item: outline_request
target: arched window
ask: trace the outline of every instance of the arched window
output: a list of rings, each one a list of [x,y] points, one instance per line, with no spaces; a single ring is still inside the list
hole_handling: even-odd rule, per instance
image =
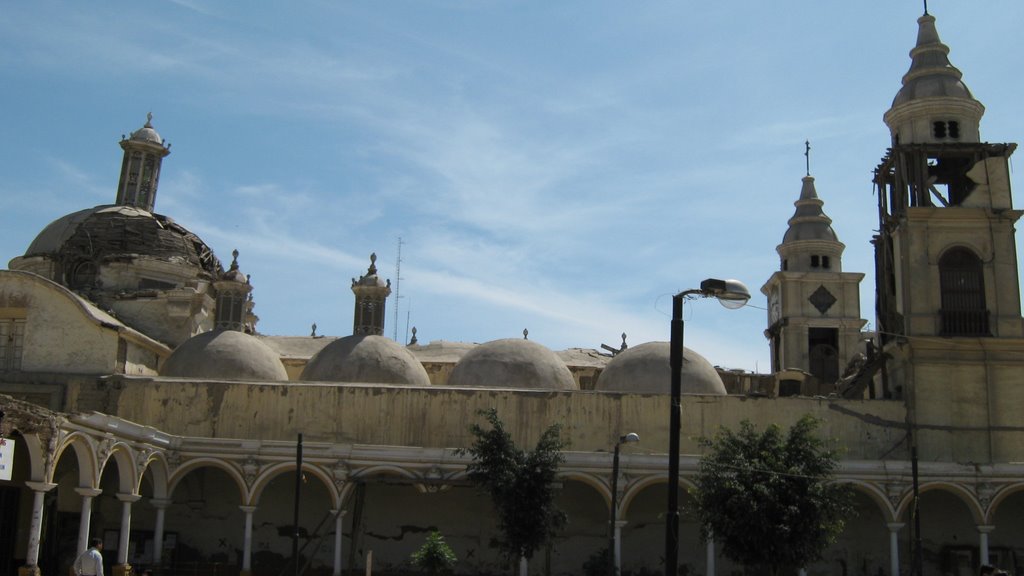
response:
[[[982,263],[979,257],[966,248],[956,247],[947,251],[939,260],[941,300],[941,334],[945,336],[989,336],[989,313],[986,307]]]

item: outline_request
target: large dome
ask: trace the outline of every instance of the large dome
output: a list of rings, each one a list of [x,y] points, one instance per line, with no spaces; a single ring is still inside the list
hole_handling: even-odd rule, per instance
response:
[[[198,275],[211,278],[219,272],[220,264],[209,247],[197,236],[165,216],[126,206],[102,205],[67,215],[52,222],[31,243],[24,256],[11,262],[12,269],[26,269],[39,272],[31,261],[41,259],[52,262],[53,280],[73,288],[89,288],[98,276],[99,269],[106,264],[142,257],[192,268]]]
[[[608,364],[597,380],[595,389],[602,391],[654,394],[670,394],[671,367],[669,362],[670,346],[669,342],[648,342],[628,349],[616,355]],[[688,348],[684,348],[684,360],[682,368],[681,393],[688,394],[723,395],[727,393],[721,377],[709,361],[699,354]]]
[[[429,378],[424,368],[410,352],[386,337],[374,335],[354,335],[339,339],[326,346],[311,358],[302,373],[300,380],[429,386]]]
[[[239,331],[217,329],[194,336],[178,346],[164,364],[161,370],[161,375],[171,377],[210,379],[275,381],[284,381],[289,378],[278,355],[265,344],[253,336]]]
[[[578,388],[569,370],[554,352],[539,344],[523,339],[502,339],[480,345],[467,352],[456,365],[448,381],[449,386],[461,387],[534,388],[560,390],[574,390]]]

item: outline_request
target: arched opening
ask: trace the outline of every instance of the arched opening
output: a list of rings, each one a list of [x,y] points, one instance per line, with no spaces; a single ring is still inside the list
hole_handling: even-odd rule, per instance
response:
[[[587,482],[566,478],[562,482],[555,501],[557,507],[566,514],[567,523],[554,539],[551,548],[548,552],[552,566],[552,573],[580,574],[584,572],[581,560],[599,559],[602,552],[609,547],[609,523],[610,519],[609,504],[601,492]],[[629,552],[623,547],[623,558]],[[545,557],[544,551],[539,551],[538,556]]]
[[[991,563],[1014,574],[1024,574],[1024,556],[1020,550],[1020,543],[1024,541],[1024,485],[1020,485],[997,503],[990,522],[994,529],[989,535],[989,558]]]
[[[243,503],[238,480],[214,462],[204,462],[172,480],[170,504],[166,510],[164,539],[162,555],[162,568],[174,574],[223,574],[239,571],[244,531],[244,514],[240,507]]]
[[[333,566],[334,550],[334,515],[331,511],[333,507],[331,494],[318,475],[303,467],[299,503],[298,526],[294,525],[296,476],[294,465],[282,467],[274,471],[271,478],[263,478],[258,483],[262,485],[254,502],[252,546],[252,575],[257,576],[276,576],[294,564],[292,552],[294,534],[298,532],[299,567],[309,566],[315,573],[329,573]]]

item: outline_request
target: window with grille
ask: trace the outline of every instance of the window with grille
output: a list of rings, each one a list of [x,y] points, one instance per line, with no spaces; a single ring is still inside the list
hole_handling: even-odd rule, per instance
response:
[[[947,336],[990,336],[989,323],[989,313],[986,307],[982,262],[973,252],[965,248],[959,247],[947,251],[939,260],[941,303],[940,315],[941,321],[941,334]]]

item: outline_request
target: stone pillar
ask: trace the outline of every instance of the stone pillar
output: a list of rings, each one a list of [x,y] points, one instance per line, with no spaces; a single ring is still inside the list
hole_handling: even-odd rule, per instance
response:
[[[29,533],[29,539],[26,554],[26,565],[19,568],[19,576],[39,576],[38,560],[41,532],[43,508],[45,493],[55,488],[58,484],[27,481],[26,486],[33,490],[33,502]]]
[[[343,519],[346,513],[344,510],[331,510],[331,513],[334,514],[335,522],[335,526],[334,530],[335,534],[334,546],[333,569],[332,576],[341,576],[342,572],[343,544]]]
[[[887,526],[890,532],[890,576],[899,576],[900,572],[899,549],[898,533],[905,525],[905,523],[887,523]]]
[[[978,525],[977,529],[979,533],[979,540],[980,562],[982,564],[986,564],[990,563],[989,552],[988,534],[994,530],[995,526],[991,525]]]
[[[130,537],[131,519],[131,508],[133,503],[139,500],[141,496],[133,494],[119,494],[115,495],[122,504],[122,509],[118,549],[117,560],[117,564],[113,566],[113,576],[130,576],[131,572],[131,567],[128,563],[128,557]]]
[[[252,534],[252,528],[253,514],[258,507],[252,506],[240,506],[240,509],[245,513],[244,528],[243,544],[242,567],[240,576],[251,576]]]
[[[82,497],[82,501],[78,539],[76,555],[80,555],[88,549],[90,524],[91,518],[91,506],[93,498],[101,494],[102,490],[91,488],[75,488],[74,490]]]
[[[154,530],[154,539],[153,564],[159,566],[162,561],[162,556],[164,536],[165,518],[165,513],[166,509],[171,503],[171,499],[158,499],[154,498],[149,501],[156,511],[156,516]]]
[[[715,576],[716,570],[716,563],[715,544],[713,538],[709,538],[706,544],[706,576]]]
[[[520,558],[519,571],[519,576],[528,576],[528,562],[526,556]]]
[[[621,574],[621,529],[629,522],[621,520],[616,520],[614,527],[614,563],[616,574]]]

